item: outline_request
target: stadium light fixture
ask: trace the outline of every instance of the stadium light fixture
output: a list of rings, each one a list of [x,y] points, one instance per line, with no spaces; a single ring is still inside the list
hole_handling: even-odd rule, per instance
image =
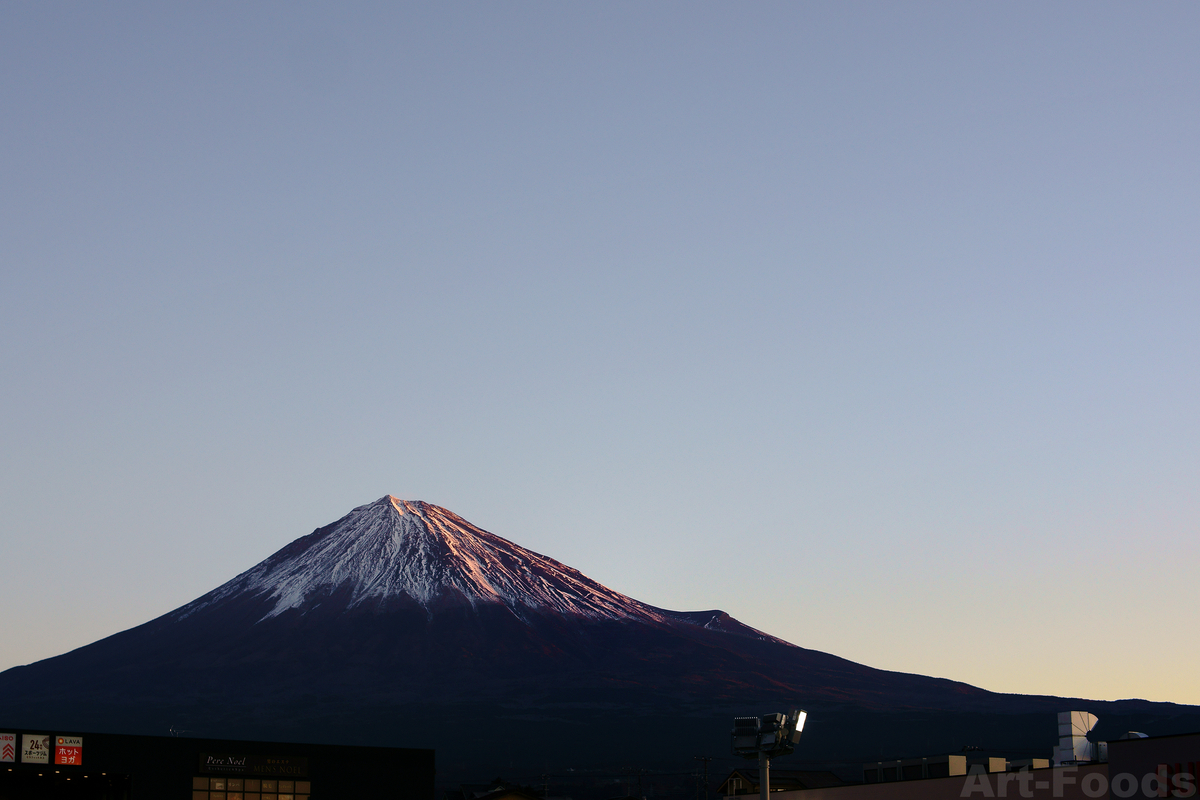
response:
[[[769,800],[769,763],[771,758],[791,754],[800,738],[808,713],[801,709],[794,709],[787,714],[779,713],[768,714],[761,717],[736,717],[731,735],[731,746],[734,754],[745,758],[756,758],[759,762],[760,800]]]

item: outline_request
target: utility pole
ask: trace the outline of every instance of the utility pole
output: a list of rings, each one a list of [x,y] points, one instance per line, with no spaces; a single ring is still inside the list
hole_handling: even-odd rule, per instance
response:
[[[758,755],[760,779],[760,800],[769,800],[769,769],[770,761],[765,751],[760,750]]]
[[[703,783],[704,789],[704,800],[708,800],[709,796],[708,764],[714,758],[705,756],[697,756],[693,759],[704,763]]]

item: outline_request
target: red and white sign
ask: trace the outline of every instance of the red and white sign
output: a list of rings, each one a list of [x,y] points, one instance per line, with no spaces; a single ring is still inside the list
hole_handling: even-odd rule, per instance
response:
[[[0,762],[15,762],[16,735],[11,733],[0,733]]]
[[[22,763],[33,763],[48,764],[51,747],[51,737],[47,735],[35,734],[22,734]]]
[[[82,765],[82,737],[58,736],[55,743],[55,765],[72,765],[77,766]]]

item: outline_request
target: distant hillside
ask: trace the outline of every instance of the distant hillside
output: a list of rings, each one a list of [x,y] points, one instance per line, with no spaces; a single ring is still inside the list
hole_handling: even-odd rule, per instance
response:
[[[1047,756],[1056,739],[1055,712],[1072,709],[1093,711],[1114,736],[1130,728],[1164,733],[1200,729],[1200,708],[1133,700],[1111,703],[1050,697],[996,694],[963,683],[871,668],[791,644],[741,624],[722,611],[676,612],[659,609],[613,591],[561,563],[480,529],[443,508],[389,497],[355,509],[341,519],[298,539],[224,585],[162,617],[63,655],[0,673],[0,724],[163,735],[172,728],[200,736],[437,747],[440,768],[517,773],[632,763],[679,764],[697,754],[726,755],[731,716],[804,706],[811,714],[798,759],[849,761],[959,751],[964,745],[1025,750]]]

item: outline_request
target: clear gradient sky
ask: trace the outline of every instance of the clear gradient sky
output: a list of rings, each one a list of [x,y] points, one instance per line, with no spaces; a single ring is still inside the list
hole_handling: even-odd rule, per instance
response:
[[[430,501],[641,600],[677,610],[718,609],[790,641],[883,668],[954,678],[996,691],[1200,702],[1200,4],[1192,3],[127,3],[7,3],[0,17],[0,669],[55,655],[160,615],[210,590],[299,536],[385,494]]]

